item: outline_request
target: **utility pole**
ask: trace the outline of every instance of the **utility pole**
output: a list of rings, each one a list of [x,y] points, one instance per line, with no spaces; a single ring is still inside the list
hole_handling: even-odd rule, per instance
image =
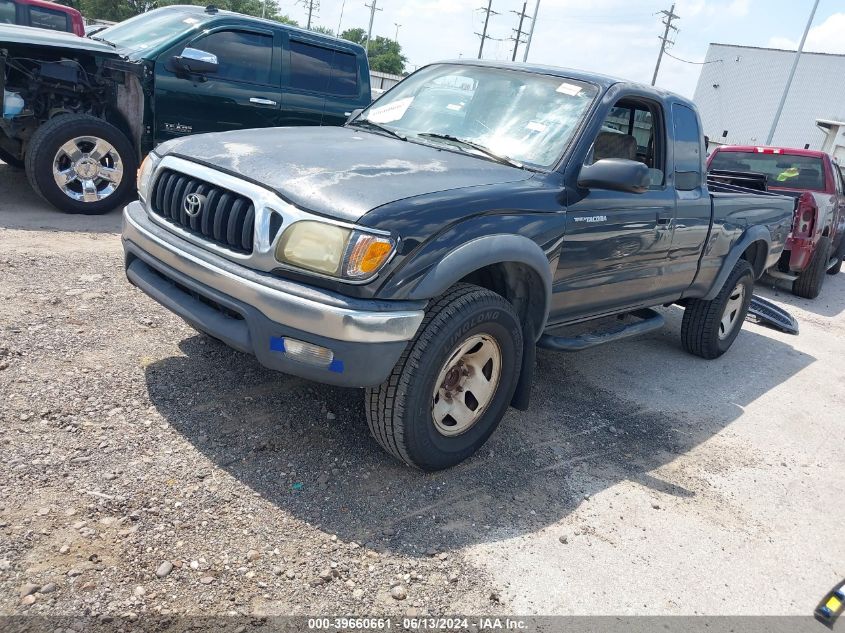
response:
[[[301,4],[306,8],[308,13],[307,24],[306,28],[310,30],[312,22],[312,16],[315,11],[319,11],[319,7],[320,5],[319,0],[301,0]]]
[[[813,21],[819,2],[819,0],[815,0],[814,4],[797,50],[792,65],[782,96],[766,141],[766,145],[771,145],[777,127],[794,77],[795,72],[803,50],[804,45]]]
[[[267,0],[263,0],[262,7],[262,16],[260,17],[265,18],[266,16],[266,14]]]
[[[396,27],[394,41],[398,43],[398,32],[401,25],[400,23],[394,23],[395,27]]]
[[[478,54],[478,59],[482,59],[482,56],[485,40],[489,38],[487,34],[489,20],[491,15],[499,15],[499,13],[492,10],[492,0],[488,0],[488,4],[486,8],[478,9],[486,12],[483,30],[481,34],[475,33],[481,37],[481,42]]]
[[[531,26],[528,33],[528,37],[526,43],[523,56],[523,62],[527,62],[528,53],[531,44],[535,26],[537,21],[537,17],[539,8],[540,0],[536,0],[533,16],[531,19]]]
[[[522,32],[522,28],[524,20],[526,16],[527,0],[523,3],[523,7],[521,12],[511,11],[511,12],[519,15],[519,22],[518,27],[516,31],[516,35],[514,39],[514,47],[512,57],[512,61],[516,61],[516,57],[518,49],[518,47],[521,42]]]
[[[673,44],[675,42],[670,41],[668,37],[670,29],[675,30],[677,33],[678,29],[672,23],[675,19],[679,19],[680,16],[674,14],[675,3],[674,2],[669,11],[664,10],[659,12],[665,18],[661,21],[666,27],[663,36],[658,36],[661,41],[661,46],[656,65],[651,85],[655,86],[662,58],[668,43],[669,45]]]
[[[372,31],[374,19],[376,11],[381,11],[384,9],[377,9],[377,0],[371,0],[371,4],[364,4],[364,6],[370,9],[370,15],[368,31],[366,40],[364,44],[365,50],[368,52]]]

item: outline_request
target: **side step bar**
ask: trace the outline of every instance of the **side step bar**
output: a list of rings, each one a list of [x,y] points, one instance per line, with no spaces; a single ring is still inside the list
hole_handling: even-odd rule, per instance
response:
[[[554,336],[549,334],[543,334],[537,344],[540,347],[555,351],[576,352],[600,345],[643,334],[659,329],[666,323],[662,315],[651,309],[640,309],[629,314],[642,320],[637,322],[624,325],[602,333],[587,333],[573,337]]]
[[[749,316],[753,316],[758,321],[765,325],[769,325],[784,332],[797,335],[799,332],[799,326],[797,321],[792,315],[775,304],[758,296],[754,295],[752,298],[748,313]]]

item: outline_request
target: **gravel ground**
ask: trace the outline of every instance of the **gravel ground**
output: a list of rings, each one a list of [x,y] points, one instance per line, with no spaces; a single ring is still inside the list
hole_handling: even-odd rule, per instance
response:
[[[0,614],[73,614],[131,618],[160,614],[304,614],[607,613],[771,613],[765,600],[744,604],[746,589],[774,592],[786,613],[806,613],[844,573],[845,544],[827,542],[838,523],[822,497],[843,473],[841,404],[845,279],[834,279],[812,314],[801,304],[802,336],[794,338],[748,324],[733,354],[714,364],[689,358],[678,349],[678,310],[669,310],[667,330],[642,339],[573,356],[541,353],[531,411],[510,413],[480,454],[451,471],[426,475],[406,468],[382,453],[368,435],[359,391],[327,387],[265,370],[256,361],[198,333],[125,282],[116,214],[98,218],[64,216],[45,208],[0,164],[0,443]],[[811,390],[819,397],[808,409],[794,395]],[[622,582],[624,602],[607,603]],[[787,424],[800,408],[802,428]],[[761,440],[764,423],[778,434]]]

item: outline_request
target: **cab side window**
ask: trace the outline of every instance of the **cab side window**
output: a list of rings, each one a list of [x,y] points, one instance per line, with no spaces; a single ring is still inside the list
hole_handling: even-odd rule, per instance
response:
[[[353,96],[358,94],[358,65],[356,55],[291,39],[290,43],[291,75],[291,87],[293,88],[341,96]]]
[[[69,16],[64,12],[42,7],[29,6],[30,16],[30,26],[35,27],[66,32],[70,30],[68,22]]]
[[[267,85],[272,83],[272,71],[273,39],[271,35],[244,31],[232,31],[214,32],[193,42],[191,47],[217,55],[218,69],[212,78]]]
[[[626,98],[617,102],[606,117],[593,145],[592,154],[592,162],[606,158],[620,158],[642,162],[649,168],[652,187],[663,186],[665,170],[665,161],[663,147],[663,127],[658,107],[648,102]]]
[[[684,191],[692,190],[701,186],[704,161],[702,150],[703,144],[703,138],[696,113],[689,107],[677,103],[672,105],[672,111],[674,123],[674,157],[675,185],[676,189]]]

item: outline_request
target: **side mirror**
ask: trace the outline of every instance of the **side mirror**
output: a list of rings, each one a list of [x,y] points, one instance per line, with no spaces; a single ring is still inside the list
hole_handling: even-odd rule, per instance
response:
[[[176,56],[171,59],[173,65],[176,69],[187,73],[198,74],[216,73],[218,69],[218,59],[216,55],[205,51],[188,47],[183,50],[181,56]]]
[[[582,167],[578,180],[578,186],[589,189],[602,189],[634,193],[643,193],[648,190],[651,180],[648,167],[643,163],[627,159],[609,158],[599,160],[592,164]]]
[[[347,118],[346,123],[349,123],[359,116],[363,111],[363,109],[359,108],[355,109],[350,112],[344,114],[347,114]]]

